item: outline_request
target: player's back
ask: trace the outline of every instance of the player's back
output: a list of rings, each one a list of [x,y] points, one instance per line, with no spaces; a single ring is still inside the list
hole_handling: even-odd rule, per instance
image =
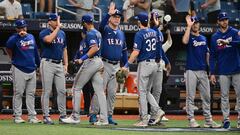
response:
[[[158,41],[157,40],[157,35],[155,31],[154,30],[150,28],[145,28],[147,29],[142,29],[138,32],[136,33],[134,41],[134,49],[136,49],[140,51],[138,58],[138,62],[139,62],[150,59],[155,59],[156,57],[156,45]]]

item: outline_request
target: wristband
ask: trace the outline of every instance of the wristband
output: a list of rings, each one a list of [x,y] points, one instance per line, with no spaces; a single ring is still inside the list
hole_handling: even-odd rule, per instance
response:
[[[87,54],[83,55],[80,59],[83,61],[89,58]]]

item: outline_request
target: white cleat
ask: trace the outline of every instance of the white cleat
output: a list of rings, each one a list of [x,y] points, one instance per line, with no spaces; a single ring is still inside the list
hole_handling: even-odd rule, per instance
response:
[[[76,118],[73,117],[75,116],[70,115],[72,116],[70,116],[66,118],[61,119],[63,125],[64,123],[67,124],[79,124],[80,123],[80,119]]]
[[[148,123],[143,121],[140,121],[136,123],[135,122],[134,126],[139,127],[147,127],[148,125]]]
[[[35,124],[37,123],[39,123],[43,122],[36,117],[33,118],[27,120],[29,121],[27,122]]]
[[[25,119],[24,121],[21,117],[15,117],[14,119],[14,123],[18,123],[17,124],[21,123],[25,123]]]
[[[100,121],[95,122],[94,125],[100,126],[104,126],[110,124],[107,122],[103,122],[99,120]]]
[[[215,121],[211,120],[212,121],[205,122],[204,127],[207,128],[221,128],[221,124],[217,124]]]
[[[166,117],[164,115],[161,120],[162,122],[166,122],[170,120]]]
[[[189,122],[189,127],[192,128],[200,128],[200,126],[195,119],[191,119]]]

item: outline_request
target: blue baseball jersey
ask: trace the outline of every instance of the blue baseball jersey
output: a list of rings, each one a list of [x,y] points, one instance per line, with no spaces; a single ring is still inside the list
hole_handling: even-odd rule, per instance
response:
[[[41,53],[41,57],[44,58],[52,59],[57,60],[62,60],[63,58],[63,52],[64,48],[68,47],[67,46],[66,41],[66,36],[64,31],[60,30],[59,31],[56,37],[52,42],[53,43],[48,44],[45,42],[44,41],[44,37],[51,34],[52,33],[51,29],[47,29],[49,28],[42,30],[39,35],[40,39],[41,47],[42,45]]]
[[[159,27],[154,27],[156,26],[152,27],[152,29],[156,31],[158,39],[157,45],[156,48],[157,49],[156,52],[156,59],[163,59],[166,65],[167,64],[169,63],[169,61],[162,47],[162,42],[163,44],[164,38],[162,32],[157,28]]]
[[[240,37],[238,33],[239,32],[238,30],[231,27],[229,27],[227,31],[223,33],[219,30],[215,33],[213,35],[211,39],[210,62],[210,68],[211,74],[226,75],[228,75],[240,72],[240,48],[239,50]],[[217,43],[218,38],[219,39],[224,39],[229,41],[230,43],[226,45],[221,45]]]
[[[186,66],[186,70],[207,70],[207,53],[209,53],[209,49],[207,44],[207,40],[205,36],[201,35],[197,36],[190,34],[189,41],[187,45],[187,55]]]
[[[37,47],[34,36],[32,34],[28,34],[22,37],[18,34],[16,33],[9,38],[6,44],[6,47],[11,50],[12,50],[12,64],[17,68],[22,71],[26,73],[30,73],[34,71],[40,64],[40,60]]]
[[[112,61],[121,61],[121,60],[125,63],[123,63],[124,65],[127,61],[127,48],[125,40],[125,36],[123,32],[120,29],[114,30],[108,25],[107,26],[108,19],[109,21],[110,16],[108,13],[101,23],[99,28],[101,33],[102,33],[102,38],[101,55],[102,57]]]
[[[74,60],[79,59],[83,56],[83,48],[86,47],[85,39],[81,40],[79,47],[79,48],[76,53],[74,57]]]
[[[90,49],[92,46],[97,45],[99,49],[101,46],[101,42],[102,40],[101,33],[95,29],[91,29],[91,30],[87,32],[85,40],[85,46],[83,46],[83,55],[87,54],[87,53]],[[100,56],[100,51],[97,51],[93,56],[93,57],[96,56]]]
[[[147,28],[145,29],[140,29],[135,35],[134,39],[134,43],[133,47],[135,51],[136,50],[140,51],[138,57],[137,61],[139,62],[150,59],[155,59],[156,57],[156,46],[158,41],[157,37],[157,33],[152,29],[151,28]]]

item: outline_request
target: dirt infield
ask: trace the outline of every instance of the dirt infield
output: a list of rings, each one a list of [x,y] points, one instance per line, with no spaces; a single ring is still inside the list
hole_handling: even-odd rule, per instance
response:
[[[139,116],[137,115],[113,115],[114,119],[121,120],[138,120]],[[171,119],[174,120],[187,120],[186,115],[166,115],[167,118],[171,120]],[[5,120],[12,119],[12,114],[0,114],[0,118],[1,120]],[[216,120],[222,120],[222,115],[213,115],[213,119]],[[201,115],[196,115],[195,118],[197,120],[202,120],[205,118]],[[52,117],[50,118],[54,119],[58,119],[59,115],[55,114],[54,114],[50,116]],[[88,120],[88,119],[87,115],[81,115],[81,120]],[[237,115],[232,115],[231,114],[230,119],[234,120],[237,119]],[[27,115],[25,113],[23,116],[24,119],[27,119]],[[40,119],[42,119],[42,115],[40,115],[36,116]]]

